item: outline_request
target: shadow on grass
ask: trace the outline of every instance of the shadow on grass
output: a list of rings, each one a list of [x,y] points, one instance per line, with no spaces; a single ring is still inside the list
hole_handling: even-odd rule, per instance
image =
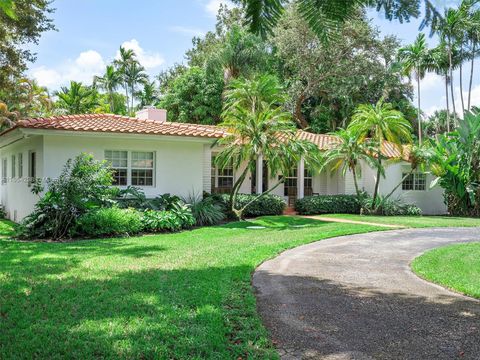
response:
[[[480,352],[480,302],[453,296],[438,296],[431,298],[401,292],[387,293],[361,287],[347,286],[334,281],[298,276],[281,276],[259,271],[256,286],[262,284],[257,293],[257,300],[259,311],[277,347],[291,352],[292,358],[322,358],[327,357],[389,359],[478,359]]]
[[[293,230],[297,228],[314,227],[320,227],[330,223],[324,221],[313,219],[291,216],[266,216],[258,218],[239,222],[235,222],[224,225],[222,227],[234,229],[247,229],[251,227],[264,227],[268,229],[279,230],[287,230],[285,229]]]

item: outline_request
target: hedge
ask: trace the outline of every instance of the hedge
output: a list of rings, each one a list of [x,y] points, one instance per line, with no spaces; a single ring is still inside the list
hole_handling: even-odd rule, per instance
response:
[[[284,199],[276,195],[267,194],[259,198],[246,208],[243,214],[246,217],[254,217],[272,215],[282,215],[286,205]],[[236,207],[239,208],[244,206],[253,199],[259,195],[251,194],[237,194],[237,200]],[[225,204],[228,204],[230,196],[229,194],[223,194],[222,198]]]
[[[320,195],[316,196],[310,196],[297,200],[295,204],[295,209],[299,215],[309,215],[333,213],[340,213],[359,214],[360,212],[361,206],[356,195]]]

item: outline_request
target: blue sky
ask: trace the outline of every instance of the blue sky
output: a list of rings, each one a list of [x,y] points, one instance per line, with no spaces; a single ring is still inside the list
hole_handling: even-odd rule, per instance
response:
[[[102,73],[106,64],[114,59],[121,44],[135,50],[141,62],[150,74],[154,75],[177,62],[184,62],[184,52],[191,47],[191,38],[195,35],[201,35],[215,27],[215,15],[222,0],[163,0],[159,1],[147,0],[84,0],[80,1],[64,0],[55,0],[52,6],[56,8],[53,18],[58,31],[44,34],[38,46],[32,48],[38,53],[37,61],[30,66],[29,74],[38,80],[40,84],[55,89],[72,79],[90,84],[93,75]],[[422,82],[422,108],[428,115],[436,109],[444,107],[445,99],[442,80],[434,74],[429,74]],[[405,44],[413,41],[418,33],[419,22],[414,20],[410,23],[401,24],[384,20],[381,14],[371,11],[369,15],[375,25],[379,26],[382,34],[396,34]],[[480,72],[474,81],[475,89],[473,95],[474,103],[480,104]],[[438,0],[440,8],[445,5],[445,1]],[[437,40],[433,38],[428,41],[433,46]]]

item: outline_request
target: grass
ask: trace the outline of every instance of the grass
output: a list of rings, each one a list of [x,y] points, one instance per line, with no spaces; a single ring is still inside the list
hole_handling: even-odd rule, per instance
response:
[[[480,218],[451,217],[447,216],[381,216],[365,215],[343,214],[328,214],[321,217],[330,218],[337,218],[356,221],[370,222],[374,223],[396,225],[415,228],[436,227],[471,227],[480,226]]]
[[[461,293],[480,299],[480,242],[474,243],[456,244],[442,247],[431,250],[416,258],[412,263],[412,268],[420,277]]]
[[[13,235],[15,230],[15,223],[12,222],[8,220],[2,219],[0,219],[0,237],[9,237]]]
[[[67,243],[18,242],[10,240],[0,240],[0,358],[47,358],[51,359],[72,358],[92,358],[231,359],[248,358],[269,359],[278,357],[256,312],[255,298],[251,286],[251,274],[260,263],[286,249],[317,240],[335,236],[381,230],[373,226],[331,223],[293,217],[265,217],[252,222],[233,223],[217,227],[203,228],[188,232],[131,238],[82,241]],[[263,229],[247,229],[252,225],[266,227]]]

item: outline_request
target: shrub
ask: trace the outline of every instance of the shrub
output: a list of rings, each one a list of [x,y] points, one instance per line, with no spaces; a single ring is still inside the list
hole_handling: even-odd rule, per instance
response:
[[[116,207],[105,208],[89,212],[81,216],[78,220],[75,229],[75,234],[77,235],[93,237],[112,236],[121,235],[133,235],[142,231],[143,227],[141,213],[133,209],[120,209]]]
[[[284,199],[276,195],[267,194],[261,197],[248,206],[245,210],[243,214],[246,217],[254,217],[272,215],[279,215],[283,214],[284,209],[286,205]],[[236,209],[240,208],[244,206],[258,196],[254,194],[238,194],[237,198]],[[230,196],[229,194],[225,194],[221,196],[227,209]]]
[[[142,190],[138,188],[129,186],[125,189],[120,191],[117,203],[120,208],[134,208],[138,210],[171,210],[176,205],[181,205],[182,203],[181,199],[178,196],[167,194],[160,195],[152,199],[147,198]]]
[[[395,200],[390,198],[386,199],[379,196],[378,200],[381,204],[374,213],[378,215],[391,216],[405,216],[403,215],[418,216],[422,214],[421,209],[417,206],[413,204],[405,204],[399,199]],[[372,198],[367,198],[364,203],[364,207],[367,212],[372,208]]]
[[[143,214],[142,222],[144,231],[151,232],[170,232],[179,231],[183,229],[192,227],[195,223],[195,220],[189,208],[181,207],[182,208],[170,211],[161,210],[163,211],[150,210],[146,210]]]
[[[295,204],[295,209],[299,214],[304,215],[324,214],[331,213],[343,213],[358,214],[360,213],[361,205],[356,195],[320,195],[316,196],[310,196],[297,200]]]
[[[114,203],[113,199],[118,195],[118,190],[111,187],[113,180],[111,168],[105,162],[95,161],[92,155],[82,154],[72,160],[68,160],[60,176],[55,179],[46,179],[46,193],[37,203],[32,214],[25,218],[20,227],[18,236],[25,238],[50,238],[57,240],[69,236],[76,223],[77,218],[90,211],[101,207],[110,206]],[[39,195],[44,189],[37,182],[32,188],[32,192]]]
[[[182,200],[189,206],[196,221],[196,225],[201,226],[208,226],[215,225],[220,223],[226,218],[225,211],[225,207],[221,201],[220,202],[214,197],[207,197],[203,198],[199,196],[192,195]]]

